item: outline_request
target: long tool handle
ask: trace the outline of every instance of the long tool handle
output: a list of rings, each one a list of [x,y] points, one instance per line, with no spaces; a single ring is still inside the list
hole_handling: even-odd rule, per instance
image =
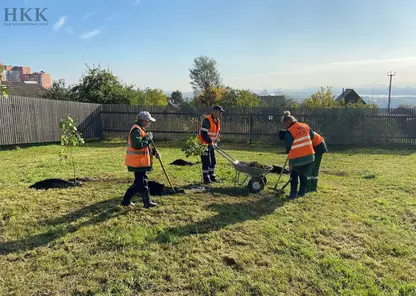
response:
[[[175,191],[175,190],[166,171],[164,166],[163,163],[160,158],[158,158],[159,162],[166,177],[172,190],[173,190],[174,193]],[[158,151],[154,143],[153,139],[152,138],[151,143],[152,145],[156,151]]]
[[[276,184],[274,188],[275,191],[277,187],[280,182],[280,180],[286,167],[287,163],[289,158],[287,157],[284,165],[281,171],[280,175]]]
[[[233,163],[237,160],[235,159],[227,153],[221,148],[217,146],[214,146],[217,151],[225,158],[230,162]]]

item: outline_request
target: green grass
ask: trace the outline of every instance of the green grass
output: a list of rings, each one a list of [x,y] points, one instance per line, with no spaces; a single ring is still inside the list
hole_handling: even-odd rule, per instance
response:
[[[29,185],[46,178],[71,178],[71,165],[59,162],[58,154],[61,148],[56,145],[1,151],[0,196],[0,295],[416,295],[416,156],[411,150],[335,149],[324,156],[320,176],[319,192],[290,202],[267,189],[258,195],[248,195],[246,189],[236,191],[231,182],[234,172],[231,165],[218,156],[218,173],[226,182],[213,186],[212,192],[188,192],[183,195],[153,198],[161,205],[157,208],[145,210],[139,200],[133,209],[123,209],[118,204],[133,178],[124,166],[124,143],[90,143],[76,150],[80,177],[94,178],[82,187],[62,190],[38,191],[27,189]],[[184,158],[179,149],[161,145],[160,150],[173,183],[177,186],[200,183],[200,166],[178,168],[167,164],[177,158]],[[229,153],[238,159],[282,166],[286,157],[281,148],[241,149],[229,146]],[[166,183],[158,162],[149,178]],[[270,175],[268,187],[273,187],[278,177]]]

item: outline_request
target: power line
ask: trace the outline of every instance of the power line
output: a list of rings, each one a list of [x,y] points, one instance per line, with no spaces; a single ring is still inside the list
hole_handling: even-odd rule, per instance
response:
[[[387,109],[390,110],[391,102],[391,95],[392,81],[392,77],[395,76],[396,72],[392,73],[394,72],[390,72],[386,74],[388,75],[387,76],[391,77],[390,78],[389,89],[388,104]]]

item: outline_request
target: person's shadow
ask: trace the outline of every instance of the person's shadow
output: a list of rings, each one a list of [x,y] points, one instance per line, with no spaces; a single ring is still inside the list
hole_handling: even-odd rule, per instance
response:
[[[0,254],[7,254],[22,251],[32,250],[38,247],[44,246],[55,240],[65,236],[66,234],[74,232],[83,227],[100,223],[110,219],[122,213],[124,210],[117,206],[120,200],[118,199],[112,199],[96,203],[58,218],[51,219],[39,222],[44,225],[53,226],[53,230],[27,237],[17,240],[5,242],[0,242]],[[73,225],[69,225],[86,216],[92,216],[89,220]]]
[[[212,204],[206,207],[207,210],[219,212],[218,214],[198,222],[176,227],[169,228],[163,231],[156,237],[156,241],[160,243],[170,243],[178,241],[180,238],[192,235],[203,234],[219,230],[230,225],[250,220],[256,220],[262,217],[273,213],[275,209],[283,205],[287,200],[277,196],[266,196],[257,201],[249,201],[242,203],[226,203]]]
[[[53,230],[27,237],[17,240],[5,242],[0,242],[0,253],[2,255],[16,252],[32,250],[38,247],[44,246],[68,234],[76,231],[83,227],[97,224],[108,220],[124,213],[124,209],[117,206],[119,203],[119,199],[112,199],[93,204],[58,218],[50,219],[40,222],[40,224],[52,226]],[[255,220],[267,215],[273,213],[276,208],[283,205],[286,200],[282,199],[278,196],[267,196],[255,202],[249,201],[242,203],[232,203],[212,204],[207,207],[208,210],[218,211],[218,214],[214,216],[193,224],[189,224],[181,227],[173,227],[164,231],[157,236],[156,241],[160,243],[168,243],[178,238],[196,234],[203,234],[219,230],[229,225],[250,220]],[[234,188],[217,188],[217,194],[240,195],[246,195],[236,192]],[[76,221],[84,217],[92,217],[84,222],[76,223]]]

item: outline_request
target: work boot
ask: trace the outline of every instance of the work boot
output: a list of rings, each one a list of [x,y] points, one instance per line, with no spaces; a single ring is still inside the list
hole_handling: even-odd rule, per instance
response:
[[[318,179],[314,179],[313,181],[312,179],[310,190],[312,192],[316,192],[317,190]]]
[[[212,183],[212,182],[211,178],[207,175],[204,175],[203,178],[203,182],[204,184],[208,184]]]
[[[135,205],[134,203],[130,202],[126,203],[128,202],[123,201],[122,200],[121,205],[127,207],[131,207]]]
[[[217,178],[216,180],[216,176],[214,175],[210,175],[210,180],[215,183],[220,183],[220,182]]]
[[[145,194],[143,197],[144,207],[145,208],[155,207],[159,205],[158,204],[154,202],[153,203],[150,199],[150,195],[149,194]]]
[[[298,196],[295,194],[291,193],[286,197],[291,200],[292,200],[296,198]]]

